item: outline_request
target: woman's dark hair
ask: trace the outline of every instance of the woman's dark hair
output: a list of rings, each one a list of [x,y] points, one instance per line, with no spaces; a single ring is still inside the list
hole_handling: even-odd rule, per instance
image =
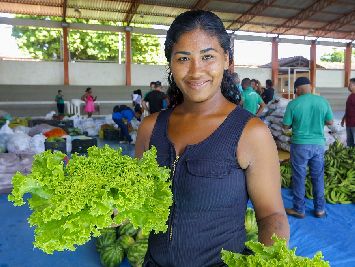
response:
[[[231,65],[233,60],[233,52],[231,48],[231,40],[220,18],[210,11],[196,10],[185,12],[176,17],[169,29],[167,33],[165,44],[165,55],[168,62],[170,65],[172,51],[174,44],[177,43],[182,34],[192,31],[196,29],[200,29],[218,39],[220,45],[225,53],[229,53],[229,65]],[[221,91],[224,97],[237,105],[241,99],[239,91],[235,88],[232,75],[229,70],[225,70],[221,84]],[[170,70],[168,76],[169,87],[167,92],[169,99],[170,107],[183,103],[183,94],[177,86]]]
[[[89,92],[91,89],[91,87],[87,87],[89,88],[86,88],[85,92]]]

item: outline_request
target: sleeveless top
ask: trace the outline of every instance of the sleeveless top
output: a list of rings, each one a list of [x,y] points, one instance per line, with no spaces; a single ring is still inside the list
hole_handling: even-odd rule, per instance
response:
[[[173,109],[163,111],[159,114],[150,139],[150,146],[157,147],[157,160],[160,166],[166,166],[171,168],[171,173],[173,197],[173,203],[167,223],[168,229],[167,233],[150,234],[145,266],[197,267],[216,266],[222,266],[221,253],[222,249],[238,252],[243,252],[246,236],[244,222],[248,197],[244,172],[237,163],[236,148],[245,125],[254,115],[237,106],[227,117],[224,121],[209,137],[197,144],[187,146],[183,153],[177,158],[174,147],[168,136],[168,121]]]

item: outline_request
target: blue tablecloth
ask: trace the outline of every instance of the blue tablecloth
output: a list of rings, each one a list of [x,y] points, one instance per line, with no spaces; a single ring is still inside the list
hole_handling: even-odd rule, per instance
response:
[[[0,195],[0,267],[97,267],[101,266],[99,256],[96,251],[94,239],[86,244],[77,248],[76,252],[57,252],[52,255],[48,255],[37,249],[33,249],[33,229],[29,227],[27,221],[30,211],[27,206],[15,207],[7,200],[7,195]],[[326,260],[330,260],[331,266],[348,267],[355,267],[355,205],[327,205],[328,216],[323,219],[318,219],[312,216],[312,202],[307,199],[307,217],[301,220],[289,217],[289,221],[291,228],[291,234],[290,247],[297,247],[297,254],[304,256],[313,257],[316,251],[322,250]],[[291,194],[290,190],[283,190],[283,196],[285,207],[291,207]],[[120,266],[127,267],[130,265],[126,262]]]

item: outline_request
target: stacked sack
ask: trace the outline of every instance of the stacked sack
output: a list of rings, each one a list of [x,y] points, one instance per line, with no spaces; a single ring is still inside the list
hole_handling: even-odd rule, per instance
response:
[[[263,113],[264,117],[263,121],[267,124],[275,140],[277,147],[282,150],[290,152],[290,149],[292,130],[287,130],[283,129],[283,120],[284,114],[286,110],[287,104],[291,101],[286,99],[282,98],[278,100],[278,101],[267,106],[267,112]],[[346,146],[346,129],[340,125],[342,121],[338,120],[334,120],[333,125],[324,127],[324,134],[326,146],[326,149],[337,140]]]
[[[277,147],[285,151],[290,151],[290,148],[291,132],[283,129],[283,119],[286,108],[290,100],[289,100],[282,98],[278,100],[278,101],[268,105],[268,112],[264,115],[266,115],[264,121],[268,126],[275,140]]]

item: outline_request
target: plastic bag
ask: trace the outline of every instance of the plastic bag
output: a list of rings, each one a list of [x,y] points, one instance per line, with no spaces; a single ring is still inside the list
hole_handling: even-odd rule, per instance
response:
[[[289,143],[291,138],[289,136],[283,135],[281,135],[277,137],[280,141],[285,143]]]
[[[272,126],[271,127],[273,130],[282,132],[282,128],[283,129],[280,125],[274,123],[270,125]]]
[[[45,119],[51,119],[54,117],[52,116],[56,114],[56,112],[54,111],[52,111],[50,112],[45,115]]]
[[[72,137],[69,135],[65,135],[67,136],[62,137],[66,139],[66,151],[68,154],[71,153],[72,149]]]
[[[45,151],[45,141],[46,137],[45,136],[41,134],[36,134],[38,135],[33,136],[31,140],[30,147],[30,152],[32,152],[36,154],[40,153]]]
[[[28,135],[30,130],[30,127],[22,126],[17,126],[13,129],[14,131],[14,133],[24,133]]]
[[[1,134],[0,135],[0,153],[3,153],[7,151],[7,143],[9,139],[12,135],[12,134],[3,133]]]
[[[30,151],[30,147],[31,137],[26,134],[22,133],[14,133],[10,138],[8,141],[7,146],[7,148],[8,152],[15,153],[28,152]]]
[[[32,169],[32,165],[34,158],[34,154],[32,153],[23,153],[25,154],[20,154],[18,155],[19,159],[19,171],[24,174],[28,174],[30,173]]]
[[[282,133],[281,131],[278,131],[271,129],[271,133],[273,137],[277,137],[283,134]]]
[[[13,134],[14,132],[9,126],[10,122],[8,119],[5,124],[5,125],[2,126],[0,130],[0,134],[4,134],[2,133],[9,134]]]
[[[18,169],[19,171],[19,160],[18,156],[14,153],[1,153],[0,156],[0,173],[15,173]]]
[[[89,119],[82,120],[81,122],[81,126],[83,133],[85,130],[88,134],[88,136],[94,136],[98,135],[98,130],[94,121],[92,118],[87,118]]]
[[[30,136],[34,136],[38,134],[43,134],[43,133],[53,129],[54,128],[56,127],[46,124],[40,124],[35,126],[31,128],[30,129],[28,135]]]

